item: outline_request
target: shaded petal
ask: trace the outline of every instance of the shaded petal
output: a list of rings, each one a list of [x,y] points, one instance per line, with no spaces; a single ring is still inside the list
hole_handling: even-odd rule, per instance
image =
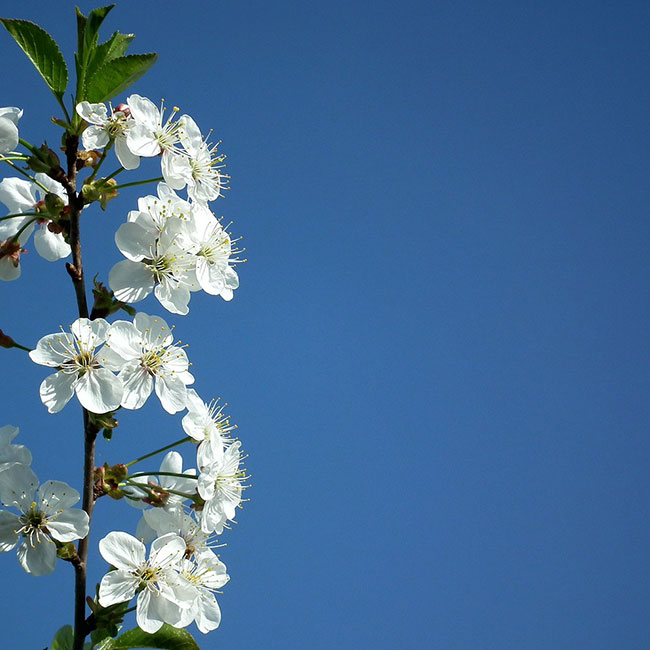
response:
[[[163,621],[157,617],[156,606],[156,601],[162,597],[152,598],[150,590],[146,589],[138,594],[136,618],[138,626],[145,632],[152,634],[158,631],[163,626]]]
[[[47,575],[54,571],[56,564],[56,546],[50,539],[45,536],[41,536],[41,539],[33,547],[26,541],[18,548],[18,560],[25,571],[35,576]]]
[[[51,367],[58,367],[68,360],[74,357],[76,353],[74,343],[74,337],[66,331],[45,336],[38,341],[35,349],[29,352],[29,356],[35,363]]]
[[[89,411],[99,414],[115,410],[119,407],[122,399],[123,391],[123,385],[119,378],[113,374],[110,370],[103,368],[89,370],[84,376],[80,378],[75,387],[75,390],[80,403]]]
[[[181,537],[174,533],[168,533],[155,540],[151,545],[150,558],[149,562],[153,566],[164,568],[176,563],[183,555],[186,549],[185,541]]]
[[[155,247],[156,231],[144,228],[141,224],[131,221],[121,224],[115,235],[115,241],[117,246],[124,256],[128,259],[135,262],[140,262],[145,258],[149,258],[153,257],[152,249]]]
[[[49,413],[57,413],[67,404],[74,394],[74,387],[76,380],[76,375],[66,373],[60,371],[45,378],[41,384],[39,389],[41,400],[46,407]]]
[[[79,492],[64,482],[60,481],[48,480],[42,484],[37,493],[37,498],[44,512],[48,514],[53,514],[72,507],[79,501],[80,497]]]
[[[114,604],[129,601],[135,594],[138,580],[126,570],[118,570],[109,572],[102,578],[99,589],[99,602],[102,607],[108,607]]]
[[[195,620],[198,628],[201,632],[205,634],[219,627],[221,620],[221,611],[214,595],[206,591],[201,590],[200,602],[197,608],[196,616]]]
[[[140,301],[150,294],[154,287],[155,282],[153,276],[144,264],[135,262],[129,260],[125,260],[116,264],[111,270],[109,274],[109,283],[110,287],[114,292],[117,299],[121,301],[131,303]]]
[[[61,234],[53,233],[45,225],[37,230],[34,236],[34,244],[39,255],[48,261],[54,262],[64,258],[71,254],[71,247],[66,243]]]
[[[85,511],[78,509],[64,511],[53,520],[48,520],[48,529],[52,537],[60,542],[68,542],[86,537],[89,531],[89,518]]]
[[[173,414],[185,409],[186,401],[186,394],[187,390],[183,381],[176,377],[170,376],[158,376],[155,382],[155,391],[160,400],[163,407],[168,413]]]
[[[141,408],[147,400],[153,389],[153,379],[146,369],[141,366],[139,360],[134,360],[127,363],[121,371],[118,376],[123,385],[124,389],[121,405],[125,408],[133,410]]]
[[[140,164],[140,158],[137,154],[132,153],[127,144],[126,137],[118,137],[115,141],[115,153],[121,165],[127,170],[132,170],[138,168]]]
[[[0,511],[0,552],[6,552],[12,550],[16,545],[20,539],[20,538],[16,531],[20,528],[20,524],[18,520],[18,516],[6,511]]]

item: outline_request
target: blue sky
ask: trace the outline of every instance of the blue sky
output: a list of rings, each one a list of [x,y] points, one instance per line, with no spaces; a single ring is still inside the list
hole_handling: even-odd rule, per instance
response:
[[[168,317],[189,348],[199,394],[225,398],[244,446],[253,487],[221,554],[232,578],[221,597],[223,626],[201,641],[203,648],[330,648],[633,649],[647,647],[649,612],[649,309],[648,69],[650,13],[643,2],[379,2],[293,3],[119,2],[105,29],[137,33],[133,52],[158,51],[160,60],[132,91],[179,106],[222,141],[233,183],[227,198],[215,204],[248,249],[233,303],[196,293],[188,317]],[[4,352],[3,423],[19,426],[40,479],[56,478],[80,487],[80,410],[73,402],[58,416],[48,416],[37,394],[45,370],[13,350]],[[72,569],[62,563],[53,575],[35,580],[21,571],[13,553],[0,558],[6,593],[3,637],[9,647],[44,648],[58,626],[72,622]],[[31,251],[19,282],[3,285],[0,327],[28,346],[76,317],[74,295],[62,263],[48,264]],[[58,139],[48,120],[57,106],[8,35],[0,43],[4,64],[2,105],[22,106],[21,134],[35,142]],[[101,443],[97,461],[124,462],[180,436],[180,422],[151,401],[142,411],[124,414],[112,443]],[[126,191],[107,210],[83,215],[85,271],[106,280],[110,267],[121,258],[112,236],[141,193]],[[52,32],[72,61],[75,5],[60,3],[3,4],[2,16],[32,19]],[[92,546],[110,529],[134,530],[137,514],[126,505],[99,501]],[[107,567],[94,551],[90,574],[98,581]],[[151,297],[138,307],[167,317]]]

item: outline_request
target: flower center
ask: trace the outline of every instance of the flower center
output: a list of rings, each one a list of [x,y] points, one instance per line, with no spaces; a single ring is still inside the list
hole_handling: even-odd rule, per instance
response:
[[[167,355],[167,351],[163,349],[159,349],[146,352],[141,356],[141,366],[152,376],[156,375],[164,363],[165,357]]]

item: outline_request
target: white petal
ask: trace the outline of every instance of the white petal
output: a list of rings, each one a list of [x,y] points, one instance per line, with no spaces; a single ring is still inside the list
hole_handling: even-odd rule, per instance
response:
[[[202,591],[199,606],[197,609],[196,620],[197,626],[200,631],[205,634],[219,627],[221,620],[221,612],[218,604],[214,596],[208,592]]]
[[[106,129],[100,126],[91,125],[82,133],[82,142],[84,149],[89,150],[102,149],[109,143],[110,137]]]
[[[99,549],[102,556],[107,562],[118,569],[129,570],[135,569],[144,563],[145,559],[145,547],[141,542],[131,535],[127,533],[119,531],[112,531],[99,542]]]
[[[51,367],[56,367],[61,365],[66,361],[72,358],[76,354],[74,346],[74,338],[70,333],[61,332],[61,333],[46,335],[37,342],[37,347],[28,354],[35,363]]]
[[[19,139],[19,134],[17,126],[10,120],[5,117],[0,117],[0,154],[4,154],[16,149]]]
[[[155,282],[151,273],[144,264],[125,260],[116,264],[111,270],[109,274],[109,284],[115,295],[118,300],[130,303],[137,302],[143,299],[150,294],[154,287]]]
[[[140,343],[141,335],[132,322],[120,320],[112,323],[107,333],[108,345],[112,350],[126,361],[138,359],[141,353],[141,347]]]
[[[121,405],[125,408],[132,410],[141,408],[147,400],[153,389],[153,379],[146,369],[141,366],[140,361],[137,359],[128,362],[120,372],[118,376],[124,387],[123,395]]]
[[[53,538],[60,542],[69,542],[87,537],[89,529],[89,518],[85,511],[78,509],[65,511],[57,516],[55,520],[48,520],[48,529]]]
[[[93,413],[100,414],[115,410],[119,407],[122,399],[123,391],[122,383],[110,370],[103,368],[89,370],[84,376],[80,378],[75,387],[75,391],[82,406]]]
[[[155,295],[163,307],[165,307],[170,312],[182,315],[186,315],[189,311],[188,305],[191,295],[189,291],[185,286],[178,284],[175,286],[170,282],[157,285],[155,289]]]
[[[71,248],[65,241],[62,235],[50,231],[46,225],[37,230],[34,236],[34,244],[39,255],[48,261],[54,262],[64,258],[71,254]]]
[[[115,235],[115,242],[122,253],[126,258],[135,262],[139,262],[146,258],[152,258],[152,249],[155,244],[156,232],[151,230],[146,230],[140,224],[133,222],[126,222],[119,227]]]
[[[34,494],[38,486],[38,478],[31,469],[19,464],[12,464],[7,468],[0,472],[0,499],[2,503],[8,506],[14,506],[23,512],[29,509],[33,500]]]
[[[37,496],[38,502],[45,513],[51,514],[65,510],[72,507],[79,501],[80,497],[79,492],[64,482],[60,481],[48,480],[38,489]]]
[[[138,168],[140,164],[140,157],[131,152],[127,144],[126,137],[117,137],[115,141],[115,153],[120,163],[125,169],[130,170]]]
[[[20,538],[16,531],[21,527],[17,516],[12,513],[5,511],[0,511],[0,552],[6,552],[12,550],[18,542]]]
[[[158,631],[163,626],[163,621],[156,616],[155,607],[155,601],[159,599],[151,598],[150,590],[146,589],[138,594],[136,618],[138,626],[145,632],[152,634]]]
[[[158,316],[152,316],[148,315],[143,312],[138,312],[134,318],[133,324],[138,331],[142,340],[146,346],[150,348],[162,346],[165,347],[171,344],[173,340],[173,335],[171,329],[164,319]]]
[[[169,533],[158,538],[152,542],[149,563],[153,566],[164,568],[174,564],[182,557],[186,549],[185,541],[181,537],[174,533]]]
[[[151,157],[156,156],[161,152],[161,148],[157,140],[153,137],[152,130],[147,126],[136,123],[128,132],[126,136],[126,144],[132,154],[143,157]]]
[[[118,570],[109,572],[102,578],[99,589],[99,602],[102,607],[108,607],[117,603],[129,601],[135,594],[138,580],[126,570]]]
[[[32,211],[35,205],[38,201],[35,186],[32,182],[18,178],[6,178],[0,182],[0,202],[4,204],[11,213],[27,212]]]
[[[47,408],[49,413],[57,413],[67,404],[74,394],[74,385],[76,381],[76,375],[64,373],[63,370],[49,376],[41,383],[39,391],[42,402]]]
[[[102,103],[91,103],[87,101],[81,101],[76,107],[76,111],[80,117],[90,124],[97,125],[104,125],[108,120],[108,113],[106,105]]]
[[[18,559],[21,565],[26,572],[36,576],[46,575],[54,571],[56,564],[56,545],[44,535],[33,547],[26,541],[18,548]]]
[[[185,409],[186,401],[186,386],[179,378],[170,376],[158,376],[155,382],[155,391],[160,400],[163,407],[168,413],[173,414]]]

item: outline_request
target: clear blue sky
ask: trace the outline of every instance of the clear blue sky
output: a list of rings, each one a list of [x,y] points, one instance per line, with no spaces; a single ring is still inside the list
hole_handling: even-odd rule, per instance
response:
[[[137,33],[133,52],[158,51],[160,60],[134,91],[181,107],[224,142],[233,189],[216,207],[243,237],[249,262],[240,268],[241,286],[231,304],[196,293],[188,317],[169,317],[189,349],[200,395],[226,399],[247,453],[253,488],[221,555],[232,577],[221,598],[223,627],[203,640],[202,648],[519,650],[646,649],[650,632],[649,391],[650,387],[649,54],[650,11],[646,2],[258,2],[147,2],[119,2],[105,29]],[[48,416],[37,394],[45,371],[14,350],[0,353],[4,369],[1,424],[19,425],[40,479],[56,478],[80,487],[81,413],[74,401],[58,416]],[[6,648],[42,649],[59,625],[72,622],[72,568],[62,563],[53,575],[35,580],[21,571],[13,553],[0,558],[4,586],[2,636]],[[48,264],[32,250],[19,282],[1,285],[0,327],[28,345],[75,318],[74,295],[62,263]],[[3,104],[25,108],[20,132],[33,141],[59,137],[47,120],[57,107],[14,43],[5,34],[0,41],[3,63]],[[122,462],[178,437],[181,423],[152,400],[141,412],[123,414],[113,442],[100,444],[99,461]],[[107,212],[83,215],[85,269],[103,279],[120,256],[112,237],[139,195],[125,191]],[[72,60],[74,3],[3,4],[2,16],[33,19],[52,32]],[[92,545],[110,529],[133,530],[136,515],[127,505],[100,500]],[[90,576],[100,580],[106,565],[95,552]],[[151,297],[140,308],[164,315]]]

